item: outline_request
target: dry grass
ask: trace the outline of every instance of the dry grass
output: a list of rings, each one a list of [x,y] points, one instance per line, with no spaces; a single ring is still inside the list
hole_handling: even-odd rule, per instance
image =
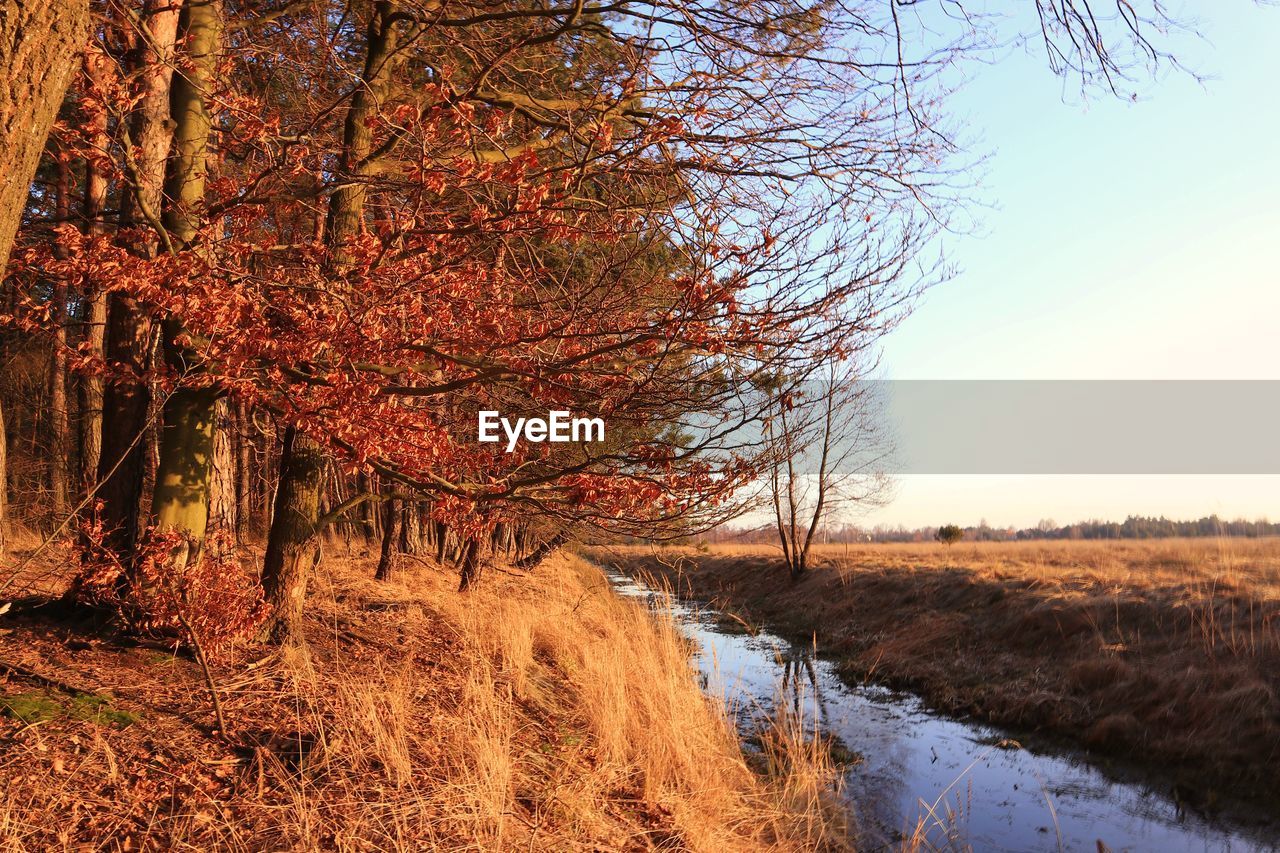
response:
[[[811,575],[794,584],[788,580],[774,551],[762,546],[718,546],[710,549],[618,547],[593,552],[596,559],[659,575],[687,595],[721,602],[747,621],[765,621],[783,632],[816,637],[820,647],[841,657],[843,674],[853,679],[871,678],[916,690],[937,707],[1030,732],[1069,738],[1101,752],[1124,756],[1172,771],[1182,795],[1211,802],[1220,790],[1275,805],[1274,768],[1280,748],[1280,540],[1167,540],[1136,542],[1045,542],[821,546]]]
[[[830,795],[836,772],[824,750],[785,726],[769,739],[767,775],[750,768],[728,719],[695,687],[687,645],[668,618],[616,598],[597,569],[565,556],[526,579],[491,571],[478,591],[459,596],[453,575],[431,567],[409,567],[391,584],[373,583],[368,561],[329,559],[313,589],[307,647],[263,659],[263,648],[217,670],[233,738],[226,744],[208,734],[208,709],[193,662],[46,616],[12,618],[0,634],[0,658],[115,697],[113,706],[139,715],[127,728],[61,716],[35,725],[1,716],[0,849],[16,851],[79,848],[193,850],[458,850],[835,849],[847,846],[848,832]],[[7,696],[33,688],[14,675],[0,689]]]

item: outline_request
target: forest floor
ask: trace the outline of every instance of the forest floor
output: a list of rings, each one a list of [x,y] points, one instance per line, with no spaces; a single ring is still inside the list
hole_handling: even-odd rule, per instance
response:
[[[842,676],[853,683],[868,680],[916,692],[935,709],[980,720],[1157,769],[1183,800],[1210,811],[1225,797],[1251,802],[1273,816],[1280,811],[1276,769],[1280,754],[1280,540],[1169,540],[1138,542],[1044,542],[819,546],[809,574],[792,583],[775,550],[758,544],[685,547],[614,546],[589,549],[591,560],[655,579],[683,597],[710,603],[735,618],[808,643],[836,659]]]
[[[311,589],[303,647],[247,646],[212,670],[227,718],[227,736],[215,733],[208,691],[196,662],[160,642],[139,640],[51,607],[33,609],[18,600],[0,619],[0,847],[7,851],[78,849],[135,850],[653,850],[844,849],[852,831],[830,792],[837,773],[824,749],[781,725],[754,755],[744,753],[730,721],[700,693],[691,673],[688,646],[669,619],[613,595],[600,571],[567,554],[553,557],[530,575],[490,567],[478,589],[459,595],[454,572],[407,557],[392,582],[375,583],[369,556],[327,556]],[[30,567],[26,592],[58,593],[68,570],[51,551]]]

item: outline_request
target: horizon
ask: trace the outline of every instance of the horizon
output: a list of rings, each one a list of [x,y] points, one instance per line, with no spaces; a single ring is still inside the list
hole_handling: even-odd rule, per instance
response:
[[[820,534],[842,531],[924,533],[953,524],[965,530],[988,530],[996,532],[1026,533],[1036,531],[1050,533],[1076,527],[1095,525],[1121,525],[1132,520],[1159,522],[1185,525],[1211,521],[1227,525],[1238,524],[1280,526],[1280,522],[1276,522],[1267,517],[1249,518],[1239,516],[1228,517],[1214,513],[1197,517],[1169,517],[1162,515],[1131,514],[1122,518],[1079,518],[1066,521],[1048,518],[1027,525],[995,523],[984,517],[975,523],[958,523],[949,519],[918,525],[889,524],[879,523],[872,525],[855,521],[834,520],[829,523],[822,523],[815,529]],[[773,521],[764,521],[749,525],[739,525],[733,521],[713,528],[709,533],[721,532],[730,535],[741,535],[759,533],[772,537],[777,536]],[[1235,535],[1224,531],[1220,534],[1229,538]],[[1185,538],[1176,535],[1169,537],[1149,537],[1154,538]],[[1278,531],[1264,536],[1280,536]]]

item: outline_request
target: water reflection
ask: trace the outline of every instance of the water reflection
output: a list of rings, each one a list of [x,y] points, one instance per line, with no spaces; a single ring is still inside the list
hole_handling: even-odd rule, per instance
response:
[[[827,718],[823,694],[819,688],[814,654],[810,650],[795,646],[790,646],[778,652],[778,662],[782,668],[782,677],[780,685],[781,695],[791,699],[793,713],[801,717],[805,712],[805,694],[810,690],[815,702],[815,720],[820,727],[825,727]],[[804,684],[800,681],[803,675]]]
[[[980,851],[1101,850],[1124,851],[1231,851],[1280,850],[1276,829],[1233,828],[1182,812],[1171,798],[1141,785],[1116,781],[1077,757],[1029,752],[993,729],[936,715],[926,710],[915,697],[872,686],[849,687],[838,678],[829,662],[815,658],[811,648],[794,645],[767,633],[749,634],[725,631],[714,612],[677,603],[669,606],[679,623],[700,649],[697,659],[703,690],[724,700],[746,733],[781,700],[863,759],[850,764],[846,779],[848,795],[866,832],[863,849],[888,849],[923,822],[936,849],[953,849],[958,840]],[[622,595],[652,599],[653,592],[623,575],[610,575],[615,588]]]

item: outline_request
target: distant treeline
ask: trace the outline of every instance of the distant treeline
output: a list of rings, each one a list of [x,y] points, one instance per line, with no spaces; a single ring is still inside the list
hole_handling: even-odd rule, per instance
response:
[[[964,528],[964,541],[1152,539],[1183,537],[1233,537],[1254,538],[1280,535],[1280,524],[1264,520],[1228,520],[1212,515],[1195,520],[1173,520],[1163,517],[1128,516],[1123,522],[1091,520],[1061,526],[1047,519],[1030,528],[994,527],[985,522]],[[847,524],[838,527],[822,528],[817,533],[817,541],[831,543],[884,542],[922,542],[935,540],[938,526],[911,528],[880,525],[870,528]],[[777,533],[770,527],[743,528],[722,527],[697,536],[696,540],[711,543],[756,543],[774,541]]]

